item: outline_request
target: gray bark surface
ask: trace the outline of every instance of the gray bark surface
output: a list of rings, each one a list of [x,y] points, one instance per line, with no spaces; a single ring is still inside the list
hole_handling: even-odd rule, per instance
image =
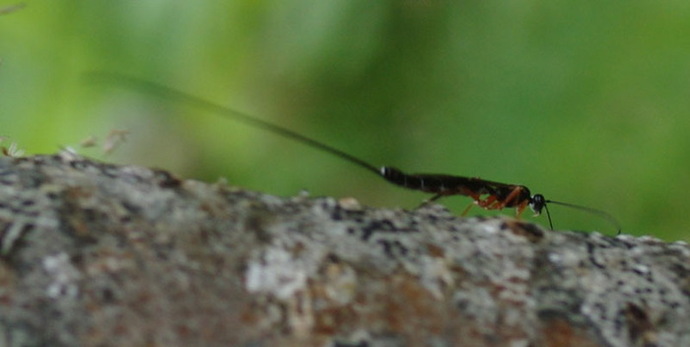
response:
[[[684,242],[666,243],[653,238],[546,230],[542,227],[510,218],[458,218],[437,204],[413,211],[361,207],[352,199],[296,197],[283,198],[216,184],[179,179],[164,171],[100,163],[65,152],[51,156],[0,159],[0,346],[614,346],[690,346],[690,247]]]

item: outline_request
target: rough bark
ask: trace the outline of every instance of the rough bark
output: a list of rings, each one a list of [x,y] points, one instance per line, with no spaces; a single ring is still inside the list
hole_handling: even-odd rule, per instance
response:
[[[138,167],[102,164],[65,152],[56,155],[0,159],[0,346],[425,346],[690,346],[690,247],[683,242],[665,243],[650,237],[604,236],[600,234],[545,230],[538,226],[508,218],[457,218],[437,204],[414,211],[361,207],[355,201],[302,196],[282,198],[226,186],[178,179],[167,172]]]

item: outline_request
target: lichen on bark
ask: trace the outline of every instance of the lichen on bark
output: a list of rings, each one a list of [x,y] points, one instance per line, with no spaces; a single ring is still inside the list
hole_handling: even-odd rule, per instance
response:
[[[667,243],[650,237],[610,236],[593,233],[546,230],[536,225],[506,217],[460,219],[436,204],[413,211],[364,207],[349,199],[272,196],[218,184],[179,179],[164,171],[102,163],[64,152],[55,155],[0,159],[0,343],[8,346],[147,345],[161,346],[220,345],[324,345],[607,346],[690,346],[690,247],[683,242]]]

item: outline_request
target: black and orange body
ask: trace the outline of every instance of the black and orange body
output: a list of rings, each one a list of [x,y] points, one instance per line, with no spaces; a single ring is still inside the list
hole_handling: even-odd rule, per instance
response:
[[[407,174],[398,169],[384,166],[380,170],[380,175],[389,182],[407,188],[435,194],[429,201],[433,201],[445,196],[460,195],[471,197],[479,207],[489,210],[500,210],[506,208],[516,208],[516,215],[520,216],[526,207],[531,203],[533,199],[528,188],[522,185],[514,185],[484,180],[480,178],[437,174]],[[541,209],[535,212],[540,213]]]

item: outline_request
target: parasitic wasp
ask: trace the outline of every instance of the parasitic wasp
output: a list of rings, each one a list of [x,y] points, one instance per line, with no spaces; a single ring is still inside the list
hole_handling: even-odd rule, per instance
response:
[[[225,118],[241,122],[248,125],[268,131],[338,157],[369,171],[398,186],[433,194],[425,203],[432,202],[446,196],[461,195],[471,197],[475,205],[487,210],[501,210],[505,208],[515,208],[517,218],[529,207],[538,216],[545,210],[550,227],[553,231],[553,224],[547,204],[559,205],[595,214],[607,220],[621,233],[621,227],[617,220],[607,212],[589,207],[547,199],[541,194],[532,194],[527,186],[502,183],[479,178],[439,174],[410,174],[396,168],[388,166],[377,167],[357,157],[286,128],[177,90],[151,82],[117,74],[99,73],[88,74],[91,79],[125,85],[139,91],[180,102],[206,110]],[[463,211],[464,216],[473,205]]]

